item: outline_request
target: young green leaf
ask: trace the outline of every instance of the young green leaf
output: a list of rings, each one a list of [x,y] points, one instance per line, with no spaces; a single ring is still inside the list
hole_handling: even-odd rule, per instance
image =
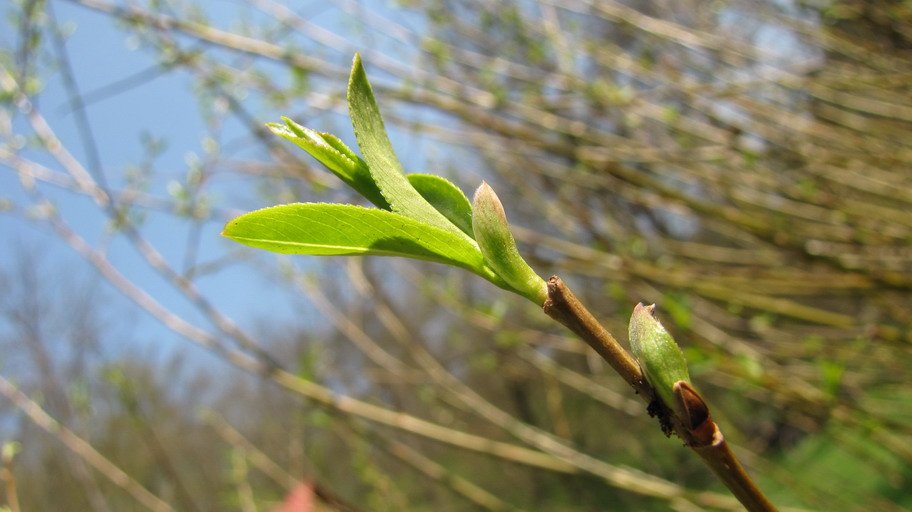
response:
[[[366,163],[338,138],[332,134],[320,132],[301,126],[289,118],[283,117],[284,125],[277,123],[267,123],[267,127],[274,133],[296,144],[320,162],[344,182],[360,194],[379,207],[389,211],[390,207],[371,175]]]
[[[471,238],[454,225],[423,198],[409,182],[390,142],[378,107],[361,61],[360,55],[356,54],[354,60],[348,87],[348,98],[350,114],[356,137],[364,159],[374,180],[393,211],[422,222],[456,234],[471,242]]]
[[[228,222],[221,235],[249,246],[285,254],[331,255],[367,255],[400,256],[437,262],[461,267],[474,272],[500,286],[504,285],[485,264],[483,257],[476,246],[465,238],[393,212],[351,205],[316,203],[296,203],[260,209],[240,216]]]
[[[690,379],[685,357],[675,341],[654,315],[655,305],[645,306],[639,302],[635,307],[629,323],[629,338],[632,352],[647,378],[666,406],[670,407],[683,418],[688,414],[686,410],[681,410],[681,403],[675,395],[675,384],[679,382],[689,383]]]
[[[472,225],[475,238],[488,266],[492,269],[518,293],[541,305],[548,299],[547,285],[543,279],[537,275],[520,255],[510,230],[503,207],[492,188],[483,182],[476,192],[473,201]]]
[[[474,237],[472,230],[472,207],[467,197],[456,185],[442,177],[436,175],[422,174],[408,174],[407,178],[411,184],[425,200],[429,202],[432,206],[463,232],[470,236]]]

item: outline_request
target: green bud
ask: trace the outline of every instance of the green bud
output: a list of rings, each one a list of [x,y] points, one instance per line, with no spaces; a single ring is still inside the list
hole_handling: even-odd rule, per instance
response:
[[[632,352],[648,380],[666,406],[670,407],[682,418],[690,416],[688,412],[682,409],[681,400],[675,396],[675,384],[682,381],[689,386],[690,379],[685,357],[675,341],[654,315],[655,305],[645,306],[640,302],[634,309],[629,326],[629,337]]]
[[[547,284],[533,270],[520,255],[510,230],[503,206],[491,187],[484,182],[476,190],[473,201],[472,227],[475,238],[488,266],[504,281],[517,292],[540,305],[544,304],[547,299]]]

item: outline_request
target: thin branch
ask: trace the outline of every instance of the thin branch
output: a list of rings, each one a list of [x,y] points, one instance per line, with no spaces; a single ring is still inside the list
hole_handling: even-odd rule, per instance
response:
[[[204,415],[205,421],[212,426],[223,440],[234,448],[243,452],[246,459],[257,469],[282,487],[287,493],[300,484],[300,480],[292,475],[256,446],[215,411],[206,411]],[[359,512],[356,507],[342,499],[338,494],[312,478],[308,476],[318,499],[334,509],[343,512]]]
[[[8,454],[4,448],[4,453],[0,454],[2,458],[2,467],[0,467],[0,481],[4,484],[5,498],[4,505],[8,507],[10,512],[21,512],[15,474],[13,470],[13,461],[15,454],[12,449]]]
[[[389,440],[384,447],[390,453],[428,477],[451,488],[457,493],[481,508],[492,511],[505,511],[520,512],[521,509],[510,504],[466,478],[447,469],[444,465],[440,464],[404,443],[394,440]]]
[[[655,392],[648,383],[637,362],[598,321],[563,282],[558,276],[552,276],[548,283],[549,300],[543,306],[544,312],[571,330],[587,343],[609,363],[616,372],[648,402],[655,400]]]
[[[777,510],[775,506],[765,495],[753,481],[741,464],[719,430],[717,426],[713,443],[705,446],[690,446],[723,482],[749,511],[765,512]]]
[[[649,414],[658,416],[665,431],[667,423],[685,443],[695,451],[750,512],[776,512],[776,508],[756,485],[741,465],[725,440],[719,428],[711,418],[708,409],[700,396],[691,388],[692,395],[686,395],[688,404],[694,404],[703,409],[702,413],[684,419],[666,409],[645,377],[638,363],[594,317],[557,276],[552,276],[548,283],[549,298],[543,308],[547,314],[570,329],[584,340],[606,360],[617,372],[649,405]]]
[[[104,476],[112,483],[125,491],[144,507],[155,512],[169,512],[173,511],[170,505],[152,493],[76,434],[59,423],[13,384],[0,374],[0,392],[27,416],[33,423],[58,439],[70,450]]]
[[[108,187],[97,142],[85,105],[84,99],[77,83],[64,38],[53,8],[53,2],[47,2],[46,12],[53,23],[50,30],[54,49],[57,55],[58,64],[68,96],[68,101],[76,119],[77,130],[82,143],[88,166],[100,188],[107,193]]]
[[[246,457],[240,456],[236,456],[231,459],[232,464],[231,473],[236,488],[235,492],[241,512],[258,512],[253,493],[253,489],[249,481],[249,474]]]
[[[703,506],[727,507],[732,505],[727,496],[704,492],[695,492],[653,475],[630,468],[610,464],[578,450],[571,442],[522,421],[490,402],[460,380],[439,363],[423,344],[413,341],[401,340],[413,357],[441,388],[475,413],[527,444],[567,462],[585,472],[598,476],[611,485],[632,492],[674,500],[692,501]],[[391,310],[388,301],[384,301],[375,291],[370,294],[381,299],[377,307],[381,317],[398,324],[388,330],[397,338],[408,336],[409,330]],[[368,279],[361,279],[363,286],[367,285]]]

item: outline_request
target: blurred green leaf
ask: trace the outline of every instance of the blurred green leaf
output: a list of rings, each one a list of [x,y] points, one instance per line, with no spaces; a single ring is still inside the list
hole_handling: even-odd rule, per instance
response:
[[[843,376],[845,372],[845,365],[837,361],[827,360],[819,360],[818,367],[822,377],[823,383],[823,390],[832,397],[836,396],[841,386]]]
[[[687,295],[676,293],[666,293],[663,297],[662,307],[672,319],[675,324],[684,329],[690,329],[692,324],[692,312],[690,303]]]

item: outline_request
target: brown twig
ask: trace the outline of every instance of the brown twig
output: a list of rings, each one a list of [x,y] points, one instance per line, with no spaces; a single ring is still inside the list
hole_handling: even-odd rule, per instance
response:
[[[726,441],[717,425],[713,422],[715,429],[714,442],[708,445],[691,447],[711,469],[747,509],[751,511],[773,511],[777,509],[756,485],[747,473]]]
[[[598,321],[563,282],[558,276],[552,276],[548,282],[548,298],[543,307],[544,312],[574,332],[604,358],[621,377],[629,384],[648,402],[655,398],[654,390],[648,383],[638,364],[622,345]]]
[[[15,455],[14,450],[7,451],[4,446],[2,457],[2,467],[0,467],[0,482],[2,482],[5,493],[5,499],[3,502],[4,506],[8,508],[10,512],[21,512],[21,508],[19,502],[15,474],[13,470],[13,459]]]
[[[172,507],[125,472],[118,466],[99,452],[85,440],[69,429],[59,423],[11,382],[4,377],[0,375],[0,393],[4,396],[25,414],[34,424],[55,437],[68,449],[91,466],[113,484],[121,488],[146,509],[158,512],[173,512]]]
[[[552,276],[548,282],[548,298],[543,307],[544,312],[570,329],[586,342],[604,358],[627,383],[631,385],[649,406],[650,415],[657,416],[667,434],[673,430],[689,447],[693,449],[722,481],[747,510],[754,512],[771,512],[777,509],[750,478],[725,440],[717,424],[713,421],[708,408],[700,395],[690,385],[674,386],[688,416],[683,419],[658,399],[654,389],[647,381],[638,363],[628,352],[597,320],[570,290],[558,276]]]

